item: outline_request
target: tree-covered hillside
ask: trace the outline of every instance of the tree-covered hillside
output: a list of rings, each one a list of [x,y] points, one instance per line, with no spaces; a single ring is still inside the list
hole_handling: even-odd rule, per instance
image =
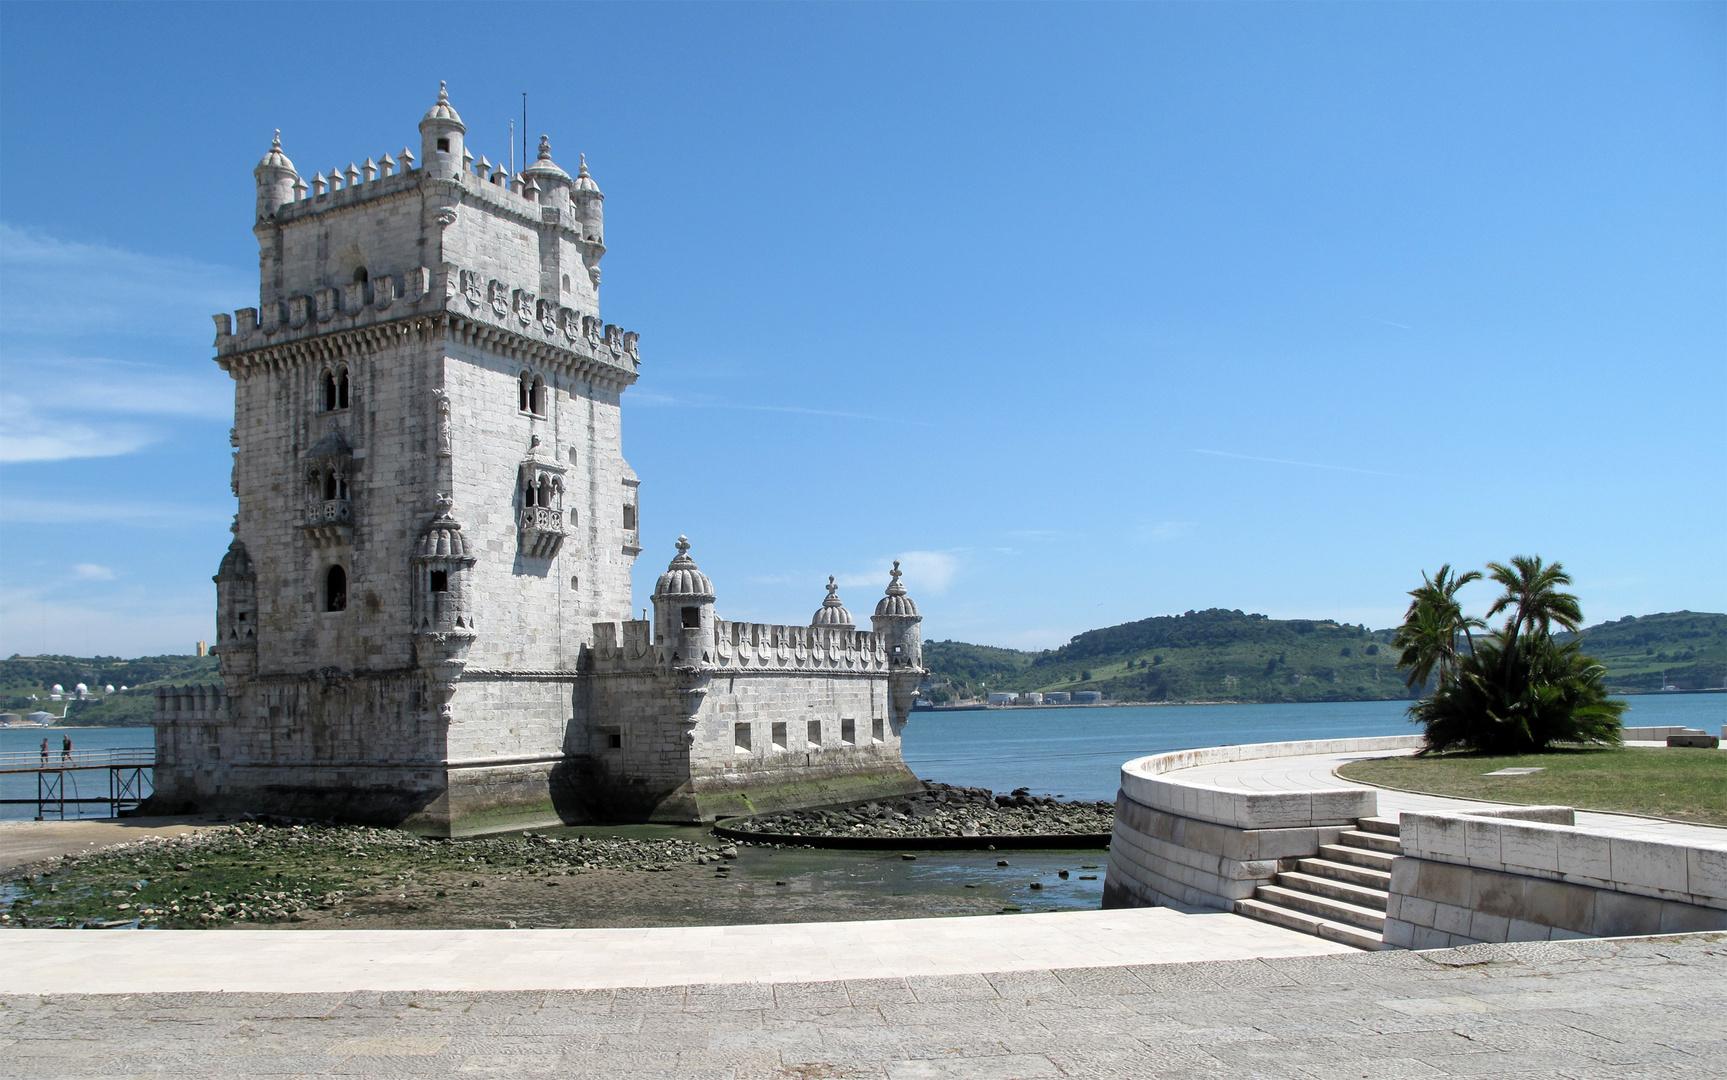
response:
[[[1100,690],[1113,700],[1158,701],[1228,700],[1257,702],[1395,699],[1409,697],[1389,646],[1390,633],[1326,620],[1275,620],[1237,610],[1211,609],[1153,618],[1079,634],[1059,649],[1037,653],[992,649],[945,641],[934,655],[926,644],[925,666],[932,671],[932,681],[961,697],[982,689],[1011,691]],[[948,665],[948,657],[989,658],[990,670]]]
[[[1155,618],[1084,632],[1057,650],[1029,652],[946,641],[925,644],[924,664],[931,672],[932,696],[962,698],[992,691],[1100,690],[1115,701],[1230,701],[1257,702],[1408,699],[1415,696],[1396,667],[1397,651],[1391,645],[1392,632],[1325,620],[1277,620],[1236,610],[1211,609]],[[1584,629],[1584,651],[1607,665],[1607,686],[1620,693],[1659,689],[1663,680],[1685,689],[1723,685],[1727,678],[1727,614],[1676,612],[1624,619]]]
[[[1607,668],[1607,685],[1612,689],[1624,692],[1659,690],[1665,683],[1684,689],[1727,686],[1727,614],[1681,611],[1621,619],[1584,628],[1581,634],[1584,652],[1600,660]]]
[[[40,708],[58,715],[62,703],[48,701],[52,686],[62,685],[68,693],[79,683],[87,684],[92,695],[101,695],[102,699],[68,703],[65,724],[80,726],[145,726],[153,721],[154,688],[159,685],[219,684],[218,658],[186,655],[165,655],[124,660],[118,657],[16,656],[0,661],[0,702],[6,710],[23,713]],[[102,688],[107,685],[131,687],[131,692],[105,695]]]

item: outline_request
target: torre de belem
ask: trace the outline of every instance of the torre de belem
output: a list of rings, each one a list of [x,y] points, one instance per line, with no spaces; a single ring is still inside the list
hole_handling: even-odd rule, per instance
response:
[[[303,178],[276,142],[256,168],[260,306],[216,316],[216,361],[234,380],[234,537],[215,577],[221,686],[158,691],[154,809],[276,814],[395,824],[431,835],[460,835],[588,821],[687,821],[902,795],[922,788],[902,761],[900,740],[922,671],[920,617],[895,568],[867,630],[858,630],[832,584],[809,626],[728,622],[716,616],[716,591],[682,539],[653,593],[652,619],[631,619],[631,570],[639,553],[638,480],[622,454],[621,399],[640,374],[638,338],[599,317],[604,197],[584,164],[571,178],[541,138],[537,160],[515,175],[464,149],[464,124],[443,89],[420,125],[420,148]]]

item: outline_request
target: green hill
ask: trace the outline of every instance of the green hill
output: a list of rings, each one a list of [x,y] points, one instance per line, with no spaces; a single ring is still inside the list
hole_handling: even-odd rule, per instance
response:
[[[1607,684],[1619,692],[1658,691],[1664,682],[1684,690],[1727,686],[1727,614],[1683,611],[1632,617],[1584,628],[1582,635],[1585,653],[1602,661],[1608,670]]]
[[[102,699],[69,702],[65,723],[70,726],[146,726],[153,722],[155,686],[220,683],[218,658],[186,655],[165,655],[124,660],[118,657],[14,656],[0,662],[0,702],[6,710],[23,713],[39,708],[57,714],[62,704],[48,701],[52,686],[58,684],[69,690],[81,682]],[[128,686],[129,692],[103,695],[104,685]]]
[[[989,691],[1098,690],[1117,701],[1202,701],[1280,702],[1413,699],[1396,667],[1391,632],[1325,620],[1277,620],[1236,610],[1210,609],[1152,618],[1081,633],[1059,649],[1031,652],[944,641],[925,644],[924,659],[935,699],[971,697]],[[1722,685],[1727,681],[1727,615],[1680,612],[1628,618],[1584,629],[1585,651],[1607,664],[1609,687],[1620,692],[1656,690],[1666,681],[1683,689]]]

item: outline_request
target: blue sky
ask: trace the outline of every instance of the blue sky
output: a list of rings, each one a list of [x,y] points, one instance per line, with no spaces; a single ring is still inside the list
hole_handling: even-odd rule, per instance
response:
[[[252,170],[275,129],[305,175],[418,143],[415,125],[446,78],[475,152],[502,159],[526,90],[532,129],[567,167],[584,151],[608,199],[603,314],[642,334],[643,377],[625,397],[625,452],[644,481],[637,606],[684,532],[730,619],[805,621],[834,573],[853,612],[867,613],[897,557],[932,637],[1047,648],[1091,627],[1207,606],[1391,625],[1422,570],[1536,553],[1566,563],[1591,621],[1669,609],[1727,610],[1727,421],[1727,8],[1720,4],[1088,5],[6,5],[0,6],[0,652],[183,653],[213,625],[213,571],[227,541],[229,382],[210,360],[211,314],[256,302]]]

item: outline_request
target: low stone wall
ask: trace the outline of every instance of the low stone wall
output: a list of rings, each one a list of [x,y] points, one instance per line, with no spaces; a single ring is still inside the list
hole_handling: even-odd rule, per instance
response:
[[[1402,856],[1394,860],[1384,936],[1388,946],[1437,948],[1474,943],[1617,936],[1727,929],[1727,829],[1719,845],[1696,845],[1629,838],[1576,827],[1569,808],[1555,807],[1459,814],[1402,814]]]
[[[1226,910],[1274,878],[1281,864],[1318,854],[1321,845],[1337,842],[1338,833],[1377,812],[1377,793],[1371,789],[1333,788],[1271,793],[1233,790],[1181,779],[1176,771],[1226,761],[1419,748],[1421,735],[1208,747],[1148,756],[1124,764],[1103,901],[1105,907],[1169,905]]]

